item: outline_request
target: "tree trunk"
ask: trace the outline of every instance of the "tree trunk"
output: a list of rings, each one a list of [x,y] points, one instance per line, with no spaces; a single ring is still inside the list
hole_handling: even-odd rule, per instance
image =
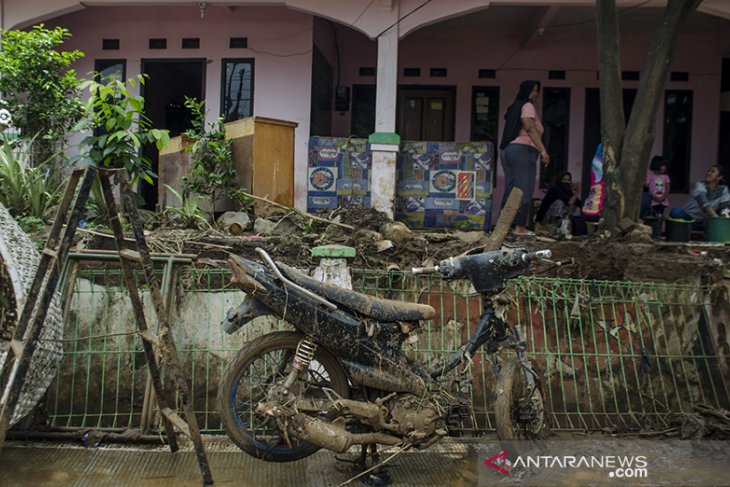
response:
[[[623,194],[620,188],[620,157],[625,131],[625,123],[621,82],[619,30],[615,0],[596,0],[596,16],[600,98],[601,116],[601,137],[603,145],[603,161],[605,192],[604,206],[602,212],[607,228],[614,228],[621,218],[623,203]]]
[[[615,0],[597,0],[596,11],[601,119],[604,165],[605,197],[603,214],[607,228],[614,228],[624,215],[637,220],[640,210],[642,189],[656,130],[656,116],[683,23],[686,17],[697,9],[702,0],[668,0],[661,24],[654,37],[641,78],[640,84],[627,127],[624,121],[620,68],[619,32]]]
[[[682,26],[687,16],[696,10],[702,0],[669,0],[661,24],[654,37],[641,78],[633,110],[630,116],[620,160],[621,168],[621,187],[624,195],[630,195],[625,201],[623,215],[636,220],[639,216],[642,190],[656,132],[656,116],[671,65]]]

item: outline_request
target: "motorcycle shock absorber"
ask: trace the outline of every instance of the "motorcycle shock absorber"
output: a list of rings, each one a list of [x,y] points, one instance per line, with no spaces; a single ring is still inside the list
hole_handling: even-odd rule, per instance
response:
[[[299,342],[292,364],[293,368],[283,385],[288,389],[292,386],[297,379],[300,373],[308,369],[317,349],[317,344],[311,339],[306,337]]]

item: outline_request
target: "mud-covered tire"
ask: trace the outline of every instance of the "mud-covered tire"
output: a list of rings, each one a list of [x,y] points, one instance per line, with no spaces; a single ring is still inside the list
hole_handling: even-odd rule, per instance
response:
[[[526,378],[527,371],[516,358],[512,358],[502,363],[496,387],[497,395],[494,403],[497,438],[502,441],[539,438],[545,428],[546,422],[544,399],[540,385],[533,392]]]
[[[289,437],[290,445],[279,432],[272,418],[255,413],[256,404],[265,397],[265,392],[272,381],[272,375],[266,371],[278,370],[273,374],[276,381],[283,379],[291,368],[291,359],[303,335],[297,332],[274,332],[258,338],[246,344],[226,366],[221,378],[217,398],[219,414],[225,431],[236,445],[254,457],[270,462],[286,462],[299,460],[316,452],[320,447]],[[318,347],[302,386],[306,397],[323,397],[322,387],[328,387],[344,398],[348,396],[348,381],[345,373],[338,361],[322,347]]]

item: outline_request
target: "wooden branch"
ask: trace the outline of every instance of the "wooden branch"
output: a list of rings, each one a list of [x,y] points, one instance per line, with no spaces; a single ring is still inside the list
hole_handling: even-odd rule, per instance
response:
[[[500,249],[505,238],[519,209],[522,196],[522,190],[516,187],[514,187],[511,192],[504,207],[502,209],[499,217],[494,229],[491,234],[485,246],[484,251],[486,252],[498,250]]]
[[[93,235],[101,236],[102,237],[114,239],[116,237],[113,235],[95,231],[83,228],[77,227],[76,231]],[[124,240],[130,242],[135,242],[135,240],[130,238],[124,237]]]
[[[263,197],[257,196],[247,193],[243,192],[243,194],[250,198],[255,199],[288,211],[291,212],[293,211],[303,217],[329,224],[335,225],[349,230],[354,231],[355,227],[323,218],[312,215],[302,211],[296,208],[281,204]]]
[[[196,245],[219,248],[229,250],[234,250],[234,248],[230,246],[212,243],[196,241],[188,241],[188,243]]]

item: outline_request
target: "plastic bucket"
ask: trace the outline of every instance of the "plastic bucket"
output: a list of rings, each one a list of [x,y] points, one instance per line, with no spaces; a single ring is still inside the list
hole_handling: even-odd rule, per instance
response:
[[[690,238],[692,222],[681,220],[676,220],[668,217],[665,221],[665,235],[667,241],[680,242],[688,242]]]
[[[720,217],[708,217],[706,220],[706,240],[716,242],[730,242],[730,218]]]

